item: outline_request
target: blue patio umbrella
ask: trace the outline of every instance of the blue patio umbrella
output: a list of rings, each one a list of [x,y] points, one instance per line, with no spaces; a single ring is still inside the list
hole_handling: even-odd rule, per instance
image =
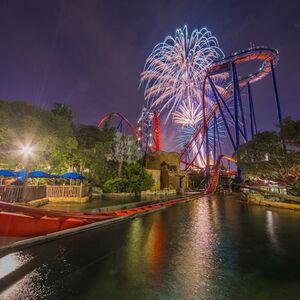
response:
[[[47,173],[42,171],[33,171],[28,173],[28,177],[33,178],[50,178],[50,174]]]
[[[74,172],[69,172],[71,173],[66,173],[61,176],[61,178],[68,179],[77,179],[81,180],[85,179],[85,177],[79,174]]]
[[[7,177],[17,177],[17,174],[15,172],[8,170],[0,170],[0,176]]]

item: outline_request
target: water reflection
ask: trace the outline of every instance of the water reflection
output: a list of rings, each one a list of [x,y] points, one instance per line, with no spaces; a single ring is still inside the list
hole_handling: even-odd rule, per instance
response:
[[[148,262],[148,266],[150,273],[153,277],[153,279],[159,279],[162,267],[165,257],[165,234],[164,225],[161,219],[162,218],[161,214],[157,214],[153,216],[153,223],[152,223],[147,242],[145,246],[145,251],[147,254]]]
[[[4,274],[4,279],[11,274],[15,274],[10,281],[0,281],[2,292],[0,298],[9,299],[33,299],[47,297],[54,299],[283,299],[296,299],[300,291],[298,284],[300,280],[300,262],[298,258],[300,243],[300,213],[291,213],[283,211],[276,212],[259,207],[252,207],[240,203],[231,196],[214,196],[183,204],[112,226],[63,239],[43,245],[37,246],[27,251],[4,257],[2,265],[10,266]],[[19,266],[17,257],[23,258],[27,256],[31,259],[26,263]],[[2,288],[4,282],[7,288]]]
[[[0,280],[7,276],[18,269],[19,268],[29,262],[32,258],[33,257],[20,255],[20,253],[12,253],[0,258]]]
[[[279,243],[274,223],[274,217],[273,212],[268,210],[266,213],[266,227],[268,234],[269,239],[272,245],[278,252],[282,252],[282,250]]]

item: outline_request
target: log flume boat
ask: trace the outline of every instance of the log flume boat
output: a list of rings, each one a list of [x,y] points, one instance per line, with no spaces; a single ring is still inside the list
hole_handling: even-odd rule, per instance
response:
[[[145,212],[173,205],[190,200],[195,197],[187,197],[143,206],[129,209],[116,211],[95,213],[73,212],[67,212],[50,210],[35,208],[3,202],[0,201],[0,236],[21,237],[33,237],[80,226],[96,222],[99,222],[123,216],[134,215],[132,214],[138,215]]]

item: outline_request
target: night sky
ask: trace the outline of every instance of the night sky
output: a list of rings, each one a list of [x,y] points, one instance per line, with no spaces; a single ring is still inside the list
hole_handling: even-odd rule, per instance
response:
[[[156,44],[169,34],[174,35],[176,28],[188,25],[190,30],[206,26],[218,38],[220,46],[227,55],[238,50],[249,48],[250,44],[277,48],[280,53],[280,62],[276,69],[280,95],[284,115],[300,119],[300,0],[249,1],[231,0],[198,0],[194,1],[184,0],[121,1],[71,0],[0,0],[0,7],[0,99],[23,100],[40,105],[46,108],[51,108],[54,102],[65,102],[73,107],[78,122],[93,124],[108,112],[117,111],[121,112],[134,122],[138,119],[143,102],[143,89],[139,87],[139,75],[143,68],[145,60]],[[258,125],[261,130],[273,128],[276,122],[276,112],[271,77],[267,77],[253,86],[254,99],[257,111]]]

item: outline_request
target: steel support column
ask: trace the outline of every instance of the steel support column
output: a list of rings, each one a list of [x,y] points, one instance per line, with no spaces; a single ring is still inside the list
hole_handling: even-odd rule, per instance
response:
[[[234,114],[235,124],[236,142],[236,146],[235,153],[238,148],[239,148],[240,144],[239,129],[238,116],[239,118],[238,100],[238,97],[239,85],[236,70],[236,68],[234,62],[232,62],[232,77],[234,92]],[[237,167],[237,172],[236,181],[239,182],[241,181],[241,171],[239,167]]]
[[[249,113],[250,121],[251,131],[252,139],[257,132],[257,128],[255,114],[253,101],[251,89],[250,83],[248,81],[247,85],[248,93]]]
[[[209,144],[208,133],[208,129],[206,117],[206,112],[205,99],[205,95],[203,95],[202,100],[202,113],[203,113],[202,117],[203,117],[202,119],[204,131],[206,143],[206,149],[205,153],[206,157],[206,167],[205,165],[206,170],[207,182],[208,183],[210,179],[210,173],[209,156]]]
[[[214,112],[214,116],[213,121],[214,121],[213,134],[213,162],[215,166],[216,156],[216,128],[217,126],[216,115]]]
[[[226,110],[233,122],[236,122],[233,120],[235,120],[233,115],[229,108],[228,107],[228,106],[221,95],[220,94],[216,87],[214,86],[215,91],[225,108]],[[240,133],[243,137],[245,141],[247,141],[247,137],[245,135],[243,131],[240,127],[240,125],[238,128]]]
[[[272,76],[274,88],[275,94],[276,103],[278,118],[280,127],[281,129],[282,123],[282,118],[281,107],[279,97],[277,85],[275,72],[273,62],[271,59],[270,64],[271,64]],[[286,145],[284,140],[282,140],[283,148],[286,152]]]
[[[229,126],[226,119],[224,115],[224,113],[220,104],[217,93],[216,92],[215,87],[210,77],[208,77],[209,82],[211,87],[216,101],[222,118],[227,131],[229,137],[233,148],[236,150],[236,146],[233,139],[232,135],[230,131]]]

